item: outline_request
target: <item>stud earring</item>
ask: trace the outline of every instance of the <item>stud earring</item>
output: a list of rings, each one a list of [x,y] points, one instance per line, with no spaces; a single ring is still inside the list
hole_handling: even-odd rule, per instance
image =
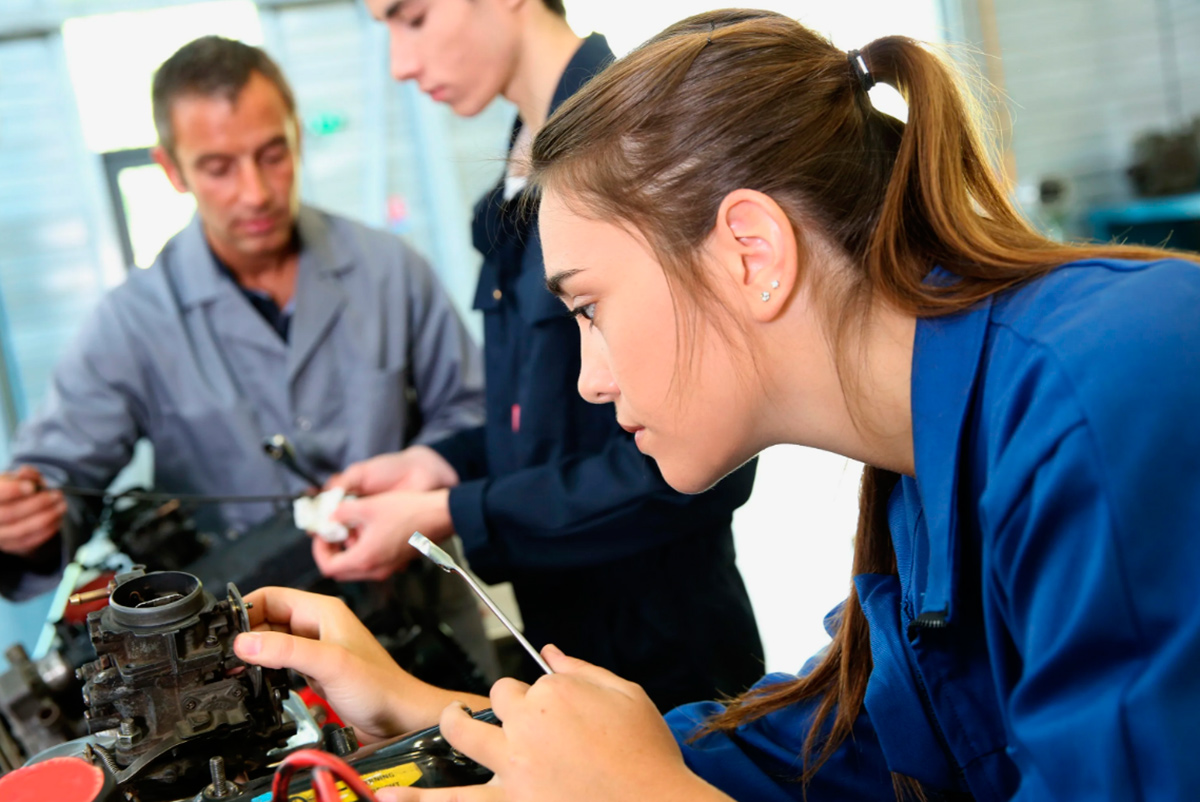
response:
[[[765,302],[769,301],[771,296],[769,292],[763,291],[761,297],[761,301]]]
[[[778,289],[781,283],[777,280],[773,280],[770,285],[772,289]]]

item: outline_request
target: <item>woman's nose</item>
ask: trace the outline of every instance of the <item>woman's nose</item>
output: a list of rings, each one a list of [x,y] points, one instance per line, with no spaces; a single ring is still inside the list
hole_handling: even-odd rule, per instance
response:
[[[598,404],[613,403],[620,392],[609,368],[605,347],[598,337],[587,331],[581,331],[581,365],[578,383],[578,391],[582,398],[590,403]]]

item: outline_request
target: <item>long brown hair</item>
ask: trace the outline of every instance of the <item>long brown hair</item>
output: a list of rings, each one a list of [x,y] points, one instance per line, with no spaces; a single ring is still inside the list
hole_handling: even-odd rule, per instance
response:
[[[1014,209],[997,179],[952,69],[923,44],[897,35],[874,40],[860,51],[873,79],[894,86],[909,104],[906,124],[875,110],[847,54],[791,19],[765,11],[727,10],[699,15],[672,26],[608,68],[559,109],[537,136],[532,153],[532,181],[598,218],[630,223],[644,236],[662,264],[671,287],[695,300],[692,309],[721,313],[697,257],[713,227],[721,200],[738,187],[758,190],[774,198],[788,213],[801,246],[805,231],[816,231],[844,254],[854,270],[850,281],[816,289],[832,295],[830,333],[835,345],[877,299],[918,317],[951,314],[1043,274],[1064,263],[1091,257],[1157,259],[1168,253],[1150,248],[1059,244],[1037,233]],[[707,724],[711,729],[730,730],[804,699],[819,702],[804,747],[805,782],[844,741],[860,711],[872,665],[867,623],[851,586],[836,636],[820,664],[804,677],[742,696]],[[869,466],[863,476],[853,573],[896,573],[895,558],[886,521],[886,501],[898,477]],[[937,283],[925,281],[934,264],[946,268],[955,280]],[[680,326],[697,326],[695,315]]]

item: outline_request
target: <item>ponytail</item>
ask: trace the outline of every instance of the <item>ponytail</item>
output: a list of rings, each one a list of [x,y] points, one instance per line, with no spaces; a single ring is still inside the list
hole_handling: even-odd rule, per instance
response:
[[[729,703],[721,713],[709,719],[696,737],[715,731],[729,731],[784,707],[812,700],[819,700],[804,743],[802,781],[806,783],[850,734],[861,707],[871,669],[869,628],[852,583],[842,608],[837,631],[822,660],[810,673],[791,681],[748,693]],[[852,574],[896,574],[896,560],[889,536],[887,517],[887,501],[899,478],[897,474],[867,466],[863,472],[860,489],[860,512],[855,542]],[[830,716],[834,719],[824,735]]]
[[[1025,221],[1009,201],[970,114],[956,74],[924,44],[905,37],[891,36],[875,40],[861,51],[874,80],[894,86],[908,104],[908,115],[876,223],[861,261],[865,284],[896,307],[922,317],[959,312],[986,298],[1042,275],[1064,263],[1094,256],[1103,258],[1160,259],[1166,255],[1161,249],[1107,245],[1065,245],[1048,240]],[[951,284],[932,284],[925,281],[931,265],[940,265],[958,279]]]

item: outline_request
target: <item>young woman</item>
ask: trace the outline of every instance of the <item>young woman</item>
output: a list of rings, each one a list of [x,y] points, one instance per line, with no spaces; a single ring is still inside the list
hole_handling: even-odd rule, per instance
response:
[[[1010,207],[975,136],[949,70],[917,42],[888,36],[849,56],[794,22],[764,11],[705,14],[674,26],[605,72],[558,112],[533,146],[548,284],[579,315],[583,356],[579,390],[592,401],[608,402],[676,489],[700,491],[768,444],[786,442],[823,447],[866,462],[851,596],[828,619],[834,643],[797,676],[773,675],[736,701],[680,707],[661,721],[635,685],[546,648],[554,673],[528,686],[504,679],[490,697],[504,728],[475,722],[452,705],[439,719],[452,744],[497,771],[488,787],[396,793],[391,800],[877,800],[909,795],[930,800],[1195,799],[1200,785],[1194,746],[1200,731],[1200,610],[1194,602],[1195,566],[1200,564],[1200,269],[1193,258],[1145,249],[1058,245],[1035,234]],[[335,607],[269,591],[264,620],[294,633],[241,636],[266,665],[296,665],[333,685],[331,696],[374,734],[428,722],[450,696],[384,668]],[[866,90],[876,81],[896,86],[909,100],[907,124],[873,110]],[[346,677],[383,689],[394,695],[362,700]]]

